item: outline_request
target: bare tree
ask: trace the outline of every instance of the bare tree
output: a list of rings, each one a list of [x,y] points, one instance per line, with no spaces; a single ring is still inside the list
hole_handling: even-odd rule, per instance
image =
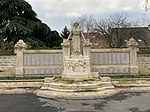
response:
[[[75,22],[75,21],[79,23],[82,31],[86,32],[90,32],[94,31],[94,24],[95,20],[93,16],[91,15],[84,15],[82,16],[77,18],[72,21]]]
[[[123,30],[121,29],[126,29],[127,27],[127,29],[132,27],[132,28],[137,26],[138,25],[137,22],[131,22],[127,19],[129,19],[129,15],[127,13],[121,12],[123,13],[117,13],[107,18],[103,19],[99,19],[95,24],[96,24],[95,27],[95,31],[99,32],[100,33],[107,39],[108,45],[110,47],[120,47],[122,46],[124,42],[127,37],[129,38],[133,37],[131,35],[129,36],[130,35],[127,36],[126,34],[130,34],[129,30]],[[135,33],[134,31],[133,35]]]
[[[92,17],[94,16],[89,16],[85,15],[81,17],[74,20],[75,21],[79,22],[82,30],[85,32],[96,32],[101,34],[107,41],[108,46],[111,47],[120,47],[124,46],[126,40],[127,40],[132,37],[133,37],[137,40],[139,39],[146,43],[148,41],[140,39],[142,38],[144,39],[146,37],[143,30],[138,26],[140,26],[139,22],[134,20],[130,21],[130,17],[128,13],[122,12],[118,12],[120,13],[116,13],[106,18],[102,19],[96,19]]]
[[[149,8],[149,0],[145,0],[144,7],[146,12]]]

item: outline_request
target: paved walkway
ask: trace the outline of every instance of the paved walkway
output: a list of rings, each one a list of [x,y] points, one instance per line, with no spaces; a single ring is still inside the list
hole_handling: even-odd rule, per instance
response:
[[[33,92],[33,90],[21,90],[17,89],[15,90],[4,90],[5,92],[6,93],[8,92],[9,94],[0,94],[0,111],[3,112],[150,112],[150,92],[132,92],[118,93],[114,95],[109,97],[96,99],[88,100],[77,100],[79,99],[73,100],[60,99],[52,98],[46,98],[37,96],[29,92]],[[13,93],[17,93],[18,90],[19,94],[15,94]]]
[[[36,95],[48,98],[66,99],[92,99],[103,98],[111,96],[121,92],[145,92],[143,91],[148,92],[150,92],[150,87],[128,87],[124,88],[120,88],[108,89],[96,92],[73,92],[75,93],[69,92],[71,93],[65,92],[60,92],[45,90],[39,90],[33,92],[36,94]]]
[[[37,95],[38,96],[48,98],[66,99],[93,99],[102,98],[109,97],[118,93],[125,92],[150,92],[150,87],[123,87],[125,88],[120,88],[108,89],[100,91],[94,92],[59,92],[55,91],[43,90],[30,88],[22,89],[0,89],[0,94],[23,94],[30,93],[30,94],[32,93]]]

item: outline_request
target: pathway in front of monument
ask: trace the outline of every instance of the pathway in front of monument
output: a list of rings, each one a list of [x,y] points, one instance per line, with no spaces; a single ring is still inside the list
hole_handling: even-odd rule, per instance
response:
[[[148,92],[131,92],[129,93],[119,93],[110,97],[98,99],[88,100],[75,100],[55,99],[51,99],[35,96],[37,95],[31,94],[1,94],[0,97],[0,112],[150,112],[150,93]]]

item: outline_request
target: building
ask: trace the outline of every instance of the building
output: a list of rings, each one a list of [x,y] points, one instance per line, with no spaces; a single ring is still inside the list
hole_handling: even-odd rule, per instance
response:
[[[150,46],[150,25],[147,26],[149,27],[140,27],[124,28],[113,28],[112,31],[112,35],[114,46],[115,47],[125,47],[126,43],[126,41],[133,37],[137,42],[138,42],[139,46]],[[92,48],[104,48],[109,47],[108,44],[107,39],[101,34],[97,32],[87,32],[89,33],[84,33],[84,35],[86,39],[90,39],[90,40],[92,44]]]
[[[112,30],[114,41],[116,37],[120,38],[120,40],[122,43],[121,47],[124,47],[125,46],[125,42],[131,38],[133,37],[137,42],[138,42],[139,46],[150,46],[150,25],[147,26],[149,27],[138,27],[124,28],[113,28]]]
[[[99,48],[104,48],[108,47],[106,38],[101,34],[97,32],[91,32],[87,33],[84,33],[84,35],[86,39],[90,39],[90,41],[92,44],[92,48],[96,48],[94,49]]]

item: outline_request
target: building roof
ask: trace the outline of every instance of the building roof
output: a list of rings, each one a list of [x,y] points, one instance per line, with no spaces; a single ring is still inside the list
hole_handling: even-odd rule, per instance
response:
[[[117,29],[118,31],[119,32],[120,32],[126,37],[125,40],[128,40],[133,37],[137,42],[138,42],[139,46],[150,46],[150,25],[147,26],[149,27],[138,27],[124,28],[113,28],[113,30]],[[115,36],[115,31],[114,34]]]
[[[116,36],[116,34],[115,30],[118,30],[116,31],[122,34],[118,35],[123,37],[120,37],[124,39],[124,44],[122,46],[123,48],[126,44],[126,41],[133,37],[137,42],[138,42],[139,46],[150,46],[150,25],[147,26],[149,27],[139,27],[123,28],[114,28],[112,29],[113,35],[114,36]],[[109,47],[108,44],[107,39],[101,34],[97,32],[87,32],[89,33],[84,33],[84,35],[86,39],[90,39],[90,41],[92,44],[92,48],[102,48]]]
[[[86,39],[90,39],[90,41],[92,44],[92,48],[101,48],[108,47],[106,38],[104,36],[97,32],[87,32],[89,33],[84,33],[84,35]]]

